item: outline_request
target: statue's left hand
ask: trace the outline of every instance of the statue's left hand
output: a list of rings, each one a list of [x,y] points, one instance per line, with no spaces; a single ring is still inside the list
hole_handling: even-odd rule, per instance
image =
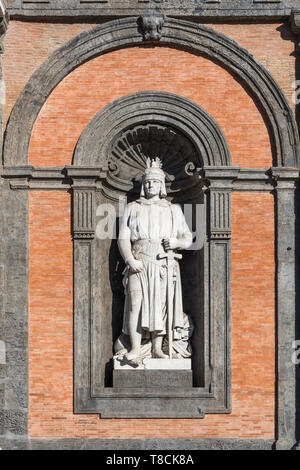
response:
[[[137,273],[141,272],[144,266],[142,261],[134,259],[133,257],[132,257],[127,260],[127,263],[132,273]]]
[[[180,248],[178,239],[174,238],[169,238],[171,239],[164,239],[163,242],[164,249],[167,251],[170,250],[175,250]]]

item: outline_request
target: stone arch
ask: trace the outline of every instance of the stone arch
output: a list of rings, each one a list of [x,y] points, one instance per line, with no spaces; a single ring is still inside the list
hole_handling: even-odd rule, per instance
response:
[[[231,166],[230,152],[225,138],[220,128],[214,119],[204,110],[190,100],[171,93],[146,91],[125,96],[114,101],[98,112],[86,127],[79,138],[74,154],[73,162],[74,166],[99,166],[105,162],[108,148],[114,136],[125,131],[133,125],[144,123],[155,123],[166,124],[183,132],[196,148],[199,160],[195,163],[199,166]]]
[[[160,41],[154,43],[164,46],[177,48],[200,54],[215,61],[238,77],[245,87],[250,91],[265,114],[269,123],[274,141],[274,156],[276,165],[295,167],[299,165],[299,136],[294,116],[284,95],[279,86],[268,72],[249,52],[242,48],[234,41],[219,33],[205,26],[182,20],[170,18],[166,18],[163,27]],[[43,105],[55,87],[70,73],[76,68],[87,61],[100,55],[121,48],[138,46],[145,41],[137,18],[133,17],[111,21],[82,33],[55,51],[39,68],[33,75],[24,88],[17,101],[11,113],[7,126],[4,141],[4,165],[23,165],[27,163],[28,148],[34,123]]]
[[[213,118],[204,110],[192,101],[175,94],[164,92],[147,91],[128,95],[116,100],[109,104],[96,114],[83,131],[78,141],[73,158],[73,165],[87,167],[108,167],[108,174],[105,184],[113,190],[118,192],[134,190],[135,186],[140,187],[141,176],[145,167],[147,157],[154,158],[159,156],[162,160],[164,170],[169,176],[169,192],[178,194],[186,191],[190,193],[191,188],[198,186],[197,168],[216,166],[220,167],[231,166],[231,156],[226,140],[220,128]]]

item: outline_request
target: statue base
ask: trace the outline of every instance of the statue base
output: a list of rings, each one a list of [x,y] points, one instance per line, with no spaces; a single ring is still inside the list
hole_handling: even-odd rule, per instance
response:
[[[135,367],[124,362],[114,358],[113,386],[117,388],[143,388],[147,389],[154,388],[189,388],[193,386],[193,373],[191,367],[191,359],[159,359],[145,358],[141,364]]]
[[[184,388],[184,389],[193,387],[193,375],[192,370],[144,370],[140,369],[138,370],[133,369],[129,370],[113,370],[113,387],[122,389],[126,388],[143,388],[148,390],[154,388],[165,389]]]
[[[192,370],[192,363],[191,359],[160,359],[146,358],[142,360],[140,364],[136,366],[128,364],[128,363],[121,360],[117,358],[114,358],[114,370],[165,370],[163,371],[170,370]]]

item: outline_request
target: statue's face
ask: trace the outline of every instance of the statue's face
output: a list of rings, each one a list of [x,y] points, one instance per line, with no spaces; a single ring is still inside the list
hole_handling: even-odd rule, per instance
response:
[[[154,179],[147,179],[144,183],[144,191],[147,198],[151,198],[155,196],[160,195],[161,185],[161,184],[160,180]]]

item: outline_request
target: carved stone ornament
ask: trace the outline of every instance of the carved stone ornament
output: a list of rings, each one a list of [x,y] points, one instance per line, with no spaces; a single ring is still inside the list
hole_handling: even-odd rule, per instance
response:
[[[191,101],[174,94],[162,92],[142,92],[123,97],[113,102],[97,113],[84,130],[78,141],[74,155],[73,164],[77,166],[86,165],[103,167],[108,166],[107,176],[102,184],[102,192],[111,199],[118,201],[120,196],[126,194],[132,198],[139,195],[143,172],[146,166],[147,158],[153,159],[160,155],[166,177],[167,194],[173,202],[181,203],[191,200],[196,200],[199,195],[200,184],[199,169],[208,166],[230,166],[231,159],[229,149],[224,136],[218,125],[207,112]]]
[[[145,42],[146,41],[159,41],[161,38],[162,34],[162,30],[165,20],[165,19],[164,15],[154,13],[152,14],[145,15],[140,17],[140,22]]]
[[[184,190],[190,190],[194,185],[196,193],[199,186],[198,178],[194,178],[197,167],[197,156],[195,148],[183,134],[178,130],[164,124],[142,124],[134,126],[115,138],[112,143],[109,153],[109,157],[108,166],[109,170],[107,181],[104,185],[107,193],[108,186],[120,187],[125,186],[126,182],[132,181],[132,192],[139,193],[143,175],[146,165],[147,158],[153,159],[160,154],[164,166],[168,191],[176,193],[179,187],[183,196]]]

